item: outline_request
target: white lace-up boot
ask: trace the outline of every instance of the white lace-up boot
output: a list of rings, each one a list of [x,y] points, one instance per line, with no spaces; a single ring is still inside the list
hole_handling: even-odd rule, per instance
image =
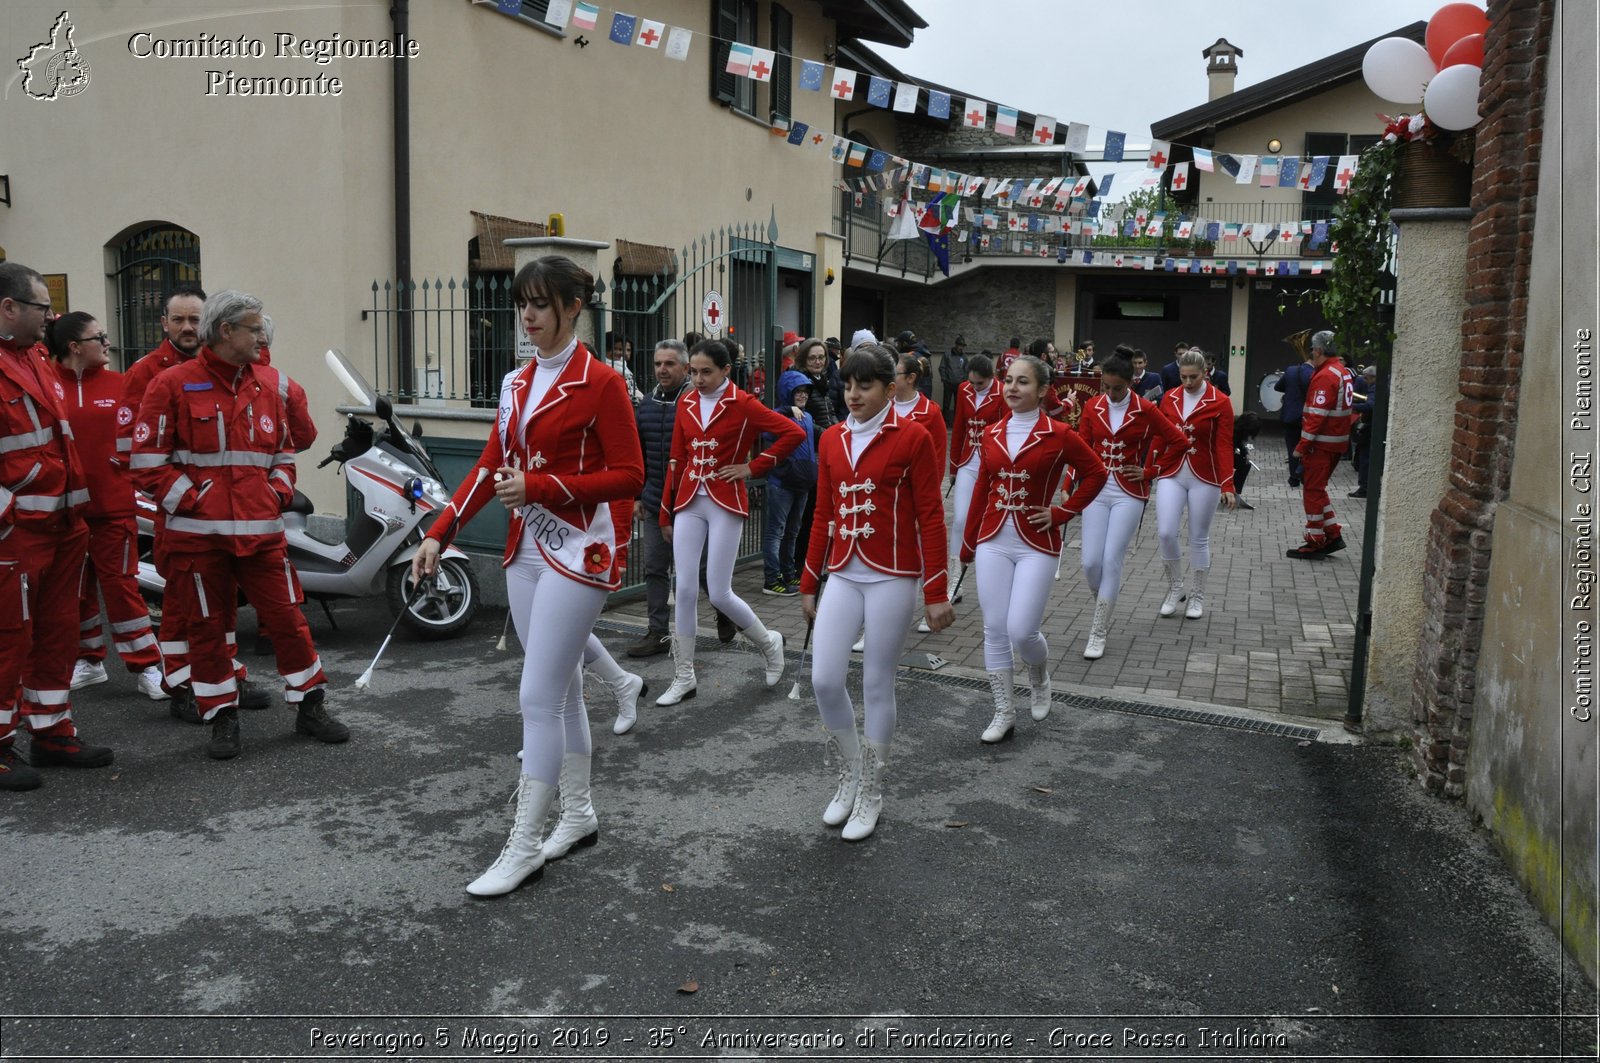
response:
[[[825,767],[832,761],[837,771],[837,783],[836,790],[824,813],[823,822],[830,827],[842,826],[850,816],[855,805],[861,766],[861,748],[859,738],[853,726],[849,731],[829,731],[825,749]]]
[[[1101,658],[1104,653],[1108,629],[1115,603],[1107,599],[1101,598],[1097,600],[1089,634],[1083,655],[1085,659],[1093,660]]]
[[[545,861],[539,837],[556,792],[554,788],[524,773],[520,778],[512,799],[516,806],[513,824],[508,838],[501,852],[489,869],[466,887],[469,894],[482,897],[497,896],[509,893],[531,877],[540,876]]]
[[[1036,721],[1042,721],[1048,717],[1051,706],[1052,685],[1047,660],[1037,665],[1028,665],[1027,669],[1031,694],[1031,716]]]
[[[614,659],[607,655],[597,659],[587,669],[605,685],[615,698],[617,706],[617,717],[613,725],[614,734],[621,735],[631,730],[637,720],[637,702],[639,697],[647,691],[648,685],[641,676],[624,671]]]
[[[673,634],[671,638],[671,650],[675,665],[674,679],[667,689],[654,703],[658,706],[671,706],[696,696],[696,678],[694,665],[695,643],[693,635],[686,637]]]
[[[854,806],[841,834],[845,841],[858,841],[869,837],[874,831],[881,812],[883,795],[883,774],[886,764],[888,746],[867,739],[860,761],[860,778],[856,791]]]
[[[1182,564],[1181,560],[1163,560],[1169,587],[1168,592],[1161,605],[1159,615],[1163,617],[1173,616],[1177,611],[1183,592]]]
[[[568,753],[563,758],[558,788],[558,801],[560,812],[556,825],[542,845],[543,858],[547,861],[559,859],[575,848],[592,846],[598,842],[598,821],[592,802],[590,779],[592,756]]]
[[[1193,583],[1185,613],[1186,619],[1198,619],[1204,616],[1204,611],[1207,579],[1209,569],[1193,569],[1191,572]]]
[[[741,631],[762,654],[765,666],[765,685],[772,688],[780,681],[785,667],[784,654],[784,641],[781,633],[767,630],[759,620]]]
[[[1013,734],[1015,714],[1012,704],[1012,687],[1011,676],[1008,672],[992,671],[987,673],[989,683],[995,706],[995,713],[990,724],[980,737],[983,742],[993,744],[1009,738]]]

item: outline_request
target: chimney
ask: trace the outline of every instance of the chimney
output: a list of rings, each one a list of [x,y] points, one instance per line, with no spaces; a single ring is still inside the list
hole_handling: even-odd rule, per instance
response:
[[[1219,38],[1214,44],[1203,50],[1202,55],[1208,60],[1207,71],[1209,90],[1208,101],[1230,94],[1234,91],[1235,81],[1238,69],[1237,59],[1243,55],[1242,50],[1233,45],[1224,38]]]

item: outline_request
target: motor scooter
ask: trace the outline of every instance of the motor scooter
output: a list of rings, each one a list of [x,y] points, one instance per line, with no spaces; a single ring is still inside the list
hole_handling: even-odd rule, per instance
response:
[[[420,426],[408,434],[395,419],[389,399],[377,395],[339,351],[329,349],[324,360],[358,405],[375,409],[381,429],[353,414],[347,414],[344,435],[317,467],[337,462],[355,493],[360,509],[342,541],[327,541],[312,536],[306,520],[316,509],[309,498],[297,490],[283,517],[289,556],[307,598],[319,601],[335,627],[329,601],[385,595],[391,613],[422,639],[444,639],[460,633],[473,619],[482,601],[470,557],[453,546],[442,551],[437,572],[415,596],[410,566],[425,529],[448,504],[451,496],[420,438]],[[165,586],[152,561],[155,503],[140,492],[138,496],[139,584],[146,597],[159,598]]]

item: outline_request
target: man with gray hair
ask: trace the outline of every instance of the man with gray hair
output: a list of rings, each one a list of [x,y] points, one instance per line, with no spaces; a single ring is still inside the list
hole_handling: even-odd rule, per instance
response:
[[[1353,419],[1354,380],[1334,349],[1334,333],[1325,329],[1314,334],[1310,342],[1310,363],[1314,371],[1306,396],[1300,441],[1295,453],[1303,465],[1303,505],[1306,516],[1303,544],[1285,551],[1290,559],[1316,559],[1344,549],[1345,545],[1328,493],[1328,483],[1340,457],[1349,449]]]
[[[227,637],[232,603],[241,587],[255,608],[261,625],[271,634],[287,702],[298,710],[294,730],[323,742],[345,742],[350,732],[324,709],[326,678],[300,606],[304,599],[287,552],[281,513],[294,499],[295,471],[288,405],[274,370],[258,365],[265,328],[260,299],[231,289],[209,297],[202,307],[198,356],[157,376],[146,392],[134,427],[131,465],[139,485],[155,499],[165,514],[168,577],[161,639],[169,642],[167,617],[177,613],[186,627],[192,688],[200,718],[213,724],[207,756],[227,760],[240,754],[239,686]]]

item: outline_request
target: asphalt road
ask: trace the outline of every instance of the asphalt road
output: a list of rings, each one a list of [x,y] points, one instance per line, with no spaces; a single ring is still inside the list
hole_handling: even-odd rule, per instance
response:
[[[636,733],[613,737],[608,698],[590,683],[601,838],[507,899],[473,900],[462,888],[496,856],[510,822],[520,725],[514,700],[518,657],[494,652],[502,615],[485,613],[461,639],[433,645],[398,638],[367,695],[353,689],[389,618],[347,606],[336,633],[314,617],[335,710],[355,732],[350,744],[328,748],[294,735],[286,708],[244,715],[244,756],[222,764],[203,757],[206,731],[172,721],[120,674],[76,700],[84,734],[117,748],[115,767],[90,773],[48,769],[45,788],[0,799],[0,881],[4,891],[0,1056],[370,1058],[525,1055],[957,1058],[1595,1057],[1594,994],[1461,808],[1422,794],[1393,748],[1314,742],[1121,711],[1061,706],[1041,725],[1023,716],[1014,742],[982,747],[987,695],[945,672],[903,683],[884,817],[874,838],[851,846],[819,822],[830,792],[814,704],[786,700],[793,674],[766,690],[755,653],[735,647],[702,650],[700,697],[667,710],[644,706]],[[659,691],[671,665],[656,657],[643,672]]]

